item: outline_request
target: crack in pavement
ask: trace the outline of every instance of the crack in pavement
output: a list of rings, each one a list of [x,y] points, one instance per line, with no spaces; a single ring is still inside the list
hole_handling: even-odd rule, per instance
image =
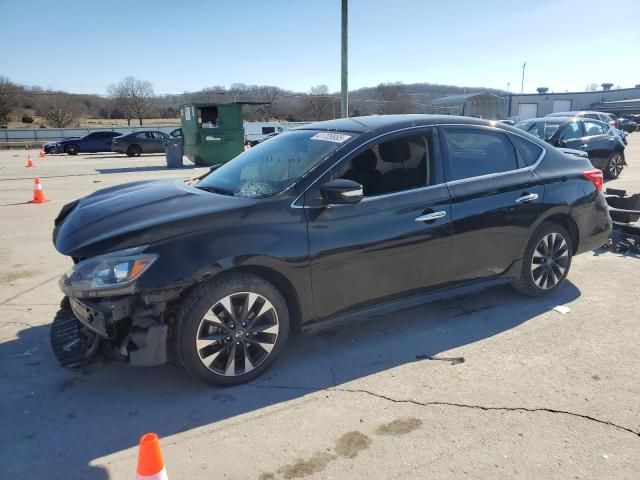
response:
[[[412,404],[425,407],[430,406],[444,406],[471,409],[477,409],[485,411],[503,411],[526,412],[533,413],[542,412],[567,415],[584,419],[619,429],[632,434],[640,438],[640,432],[614,423],[583,414],[563,410],[541,407],[529,408],[531,407],[506,407],[488,406],[439,401],[422,402],[411,399],[395,399],[391,397],[361,389],[353,389],[335,388],[336,391],[365,394],[395,403],[399,403]]]
[[[62,274],[59,274],[55,276],[43,281],[40,283],[32,287],[18,293],[0,302],[0,305],[4,305],[17,298],[38,288],[54,280],[58,279],[61,275]]]
[[[249,386],[262,389],[277,389],[294,390],[308,392],[326,391],[328,392],[333,391],[356,394],[364,394],[388,401],[393,403],[406,404],[411,404],[424,407],[433,406],[439,406],[470,409],[476,409],[484,411],[506,411],[536,413],[542,412],[556,414],[567,415],[591,421],[618,429],[632,434],[640,438],[640,432],[618,424],[587,415],[563,410],[543,407],[508,407],[488,406],[440,401],[421,402],[413,399],[397,399],[384,395],[361,389],[349,389],[337,387],[308,387],[246,384]]]

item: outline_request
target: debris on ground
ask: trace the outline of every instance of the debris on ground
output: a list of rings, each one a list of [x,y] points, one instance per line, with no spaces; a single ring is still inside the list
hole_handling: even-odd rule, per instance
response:
[[[560,305],[559,305],[555,307],[554,306],[553,310],[562,314],[565,315],[570,312],[570,308],[566,306]]]
[[[419,354],[414,357],[418,360],[425,360],[440,361],[451,362],[451,366],[452,365],[460,364],[465,362],[465,357],[439,357],[431,356],[423,354]]]

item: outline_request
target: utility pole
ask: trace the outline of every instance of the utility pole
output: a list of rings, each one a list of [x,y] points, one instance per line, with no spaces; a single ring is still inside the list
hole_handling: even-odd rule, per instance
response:
[[[518,115],[520,111],[520,105],[522,102],[523,91],[525,74],[526,62],[526,60],[522,66],[522,75],[521,88],[520,99],[518,109]]]
[[[348,0],[341,0],[342,5],[341,10],[342,23],[341,30],[341,118],[348,118]]]

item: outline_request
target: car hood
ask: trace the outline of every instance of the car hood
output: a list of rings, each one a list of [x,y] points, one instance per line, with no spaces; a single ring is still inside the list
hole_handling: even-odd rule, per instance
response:
[[[135,182],[100,190],[64,207],[57,218],[53,236],[55,248],[62,254],[82,258],[140,245],[144,245],[187,234],[215,228],[216,218],[221,219],[227,214],[237,215],[237,210],[252,206],[257,200],[216,194],[197,189],[180,180]]]

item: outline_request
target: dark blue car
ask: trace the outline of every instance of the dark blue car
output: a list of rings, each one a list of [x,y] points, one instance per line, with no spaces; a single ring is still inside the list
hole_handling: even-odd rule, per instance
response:
[[[80,138],[67,139],[56,143],[55,146],[56,153],[66,153],[69,155],[75,155],[79,153],[106,152],[110,152],[113,138],[123,135],[119,132],[107,131],[97,131]]]

